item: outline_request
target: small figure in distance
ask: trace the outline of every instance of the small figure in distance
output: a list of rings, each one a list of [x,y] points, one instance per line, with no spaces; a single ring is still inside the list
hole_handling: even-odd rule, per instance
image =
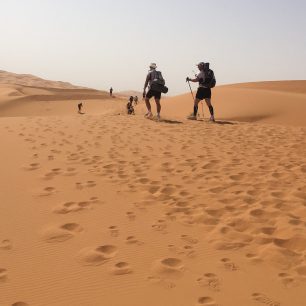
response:
[[[135,96],[134,99],[135,107],[138,103],[138,96]]]
[[[113,88],[111,87],[109,91],[110,95],[111,98],[113,95]]]
[[[133,96],[130,96],[129,100],[127,104],[127,111],[128,115],[133,115],[131,114],[135,115],[135,113],[133,105],[133,100],[134,100]]]
[[[200,72],[194,79],[187,77],[186,80],[188,82],[198,82],[199,86],[194,101],[194,108],[193,115],[192,115],[187,119],[196,120],[197,120],[198,109],[198,105],[200,101],[205,100],[206,103],[209,109],[210,115],[210,121],[215,122],[214,113],[214,109],[211,102],[211,88],[213,88],[214,87],[216,83],[214,73],[209,67],[209,63],[200,62],[197,66]]]
[[[82,111],[83,104],[81,101],[78,105],[78,113],[80,114],[84,114]]]

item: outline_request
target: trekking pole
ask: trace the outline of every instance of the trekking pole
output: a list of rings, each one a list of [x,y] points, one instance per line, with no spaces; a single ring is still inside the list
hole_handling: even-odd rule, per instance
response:
[[[191,94],[193,98],[194,101],[194,96],[190,83],[189,79],[188,81],[188,83],[191,93]]]

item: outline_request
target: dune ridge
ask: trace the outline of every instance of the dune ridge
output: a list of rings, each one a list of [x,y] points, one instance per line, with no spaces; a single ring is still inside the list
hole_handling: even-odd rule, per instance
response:
[[[85,87],[77,86],[70,84],[69,82],[57,81],[46,80],[30,74],[18,74],[1,70],[0,71],[0,84],[9,84],[16,85],[29,86],[38,87],[49,88],[70,89],[85,89]]]

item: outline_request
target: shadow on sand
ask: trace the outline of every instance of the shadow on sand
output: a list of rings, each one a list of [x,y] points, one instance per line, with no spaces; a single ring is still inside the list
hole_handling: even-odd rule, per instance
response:
[[[170,124],[182,124],[183,122],[175,120],[167,119],[162,119],[158,122]]]
[[[201,119],[195,120],[198,122],[206,122],[212,124],[227,125],[235,125],[238,123],[236,122],[229,121],[223,120],[217,120],[214,122],[210,122],[212,121]]]
[[[224,125],[234,125],[238,123],[234,122],[221,120],[217,120],[216,119],[215,124]]]

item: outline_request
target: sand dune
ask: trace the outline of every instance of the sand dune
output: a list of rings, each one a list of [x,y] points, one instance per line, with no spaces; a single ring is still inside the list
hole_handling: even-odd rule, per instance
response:
[[[47,88],[71,89],[84,89],[85,87],[76,86],[71,84],[67,82],[57,81],[46,80],[29,74],[17,74],[1,70],[0,71],[0,84],[9,84],[16,85],[29,86]]]
[[[246,122],[261,122],[302,126],[306,125],[305,115],[306,111],[306,81],[280,81],[278,82],[268,82],[250,83],[220,86],[213,89],[213,103],[215,107],[216,117],[222,120],[230,120]],[[163,112],[164,114],[181,118],[185,117],[191,113],[193,108],[192,95],[188,92],[187,94],[167,99],[163,104]],[[207,108],[204,104],[204,113],[206,118],[210,116]],[[202,114],[201,104],[200,106],[200,114]],[[194,87],[194,95],[196,91],[196,87]]]
[[[125,100],[109,99],[106,93],[84,89],[62,90],[16,85],[1,85],[0,128],[1,147],[0,204],[0,306],[65,306],[69,305],[98,306],[146,305],[151,306],[238,306],[304,306],[306,282],[306,130],[303,122],[298,126],[294,126],[295,106],[305,118],[305,95],[295,82],[291,92],[287,81],[280,91],[263,84],[224,86],[214,90],[215,104],[220,124],[211,124],[205,120],[189,121],[184,118],[193,105],[188,94],[163,101],[163,119],[159,123],[143,118],[144,102],[137,106],[135,116],[127,116],[124,112]],[[76,115],[75,103],[81,98],[85,101],[86,115]]]
[[[112,99],[107,92],[90,89],[69,89],[47,88],[29,86],[13,85],[6,85],[0,85],[0,117],[31,116],[62,115],[72,115],[77,109],[77,104],[83,102],[85,112],[88,111],[93,114],[102,113],[101,103],[109,104],[109,107],[103,108],[103,112],[110,109],[122,109],[124,98]]]

